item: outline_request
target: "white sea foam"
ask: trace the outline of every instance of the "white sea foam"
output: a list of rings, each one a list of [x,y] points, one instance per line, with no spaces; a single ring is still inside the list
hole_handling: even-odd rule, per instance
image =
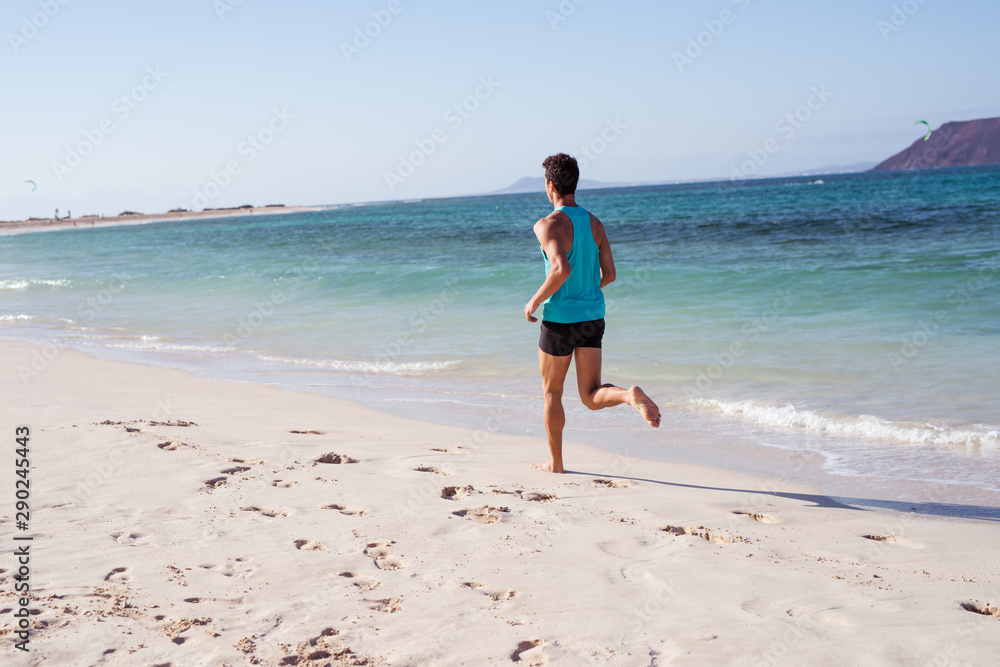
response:
[[[111,341],[104,339],[99,342],[106,347],[138,351],[154,351],[211,354],[218,354],[232,352],[237,348],[223,346],[183,344],[166,342],[155,336],[142,335],[138,340],[126,341]],[[99,339],[104,337],[96,337],[95,341]]]
[[[34,278],[30,279],[11,279],[0,281],[0,290],[22,290],[32,286],[66,286],[72,283],[68,280],[63,279],[53,280]]]
[[[423,375],[456,367],[461,362],[455,361],[443,361],[396,363],[388,361],[368,361],[325,359],[321,360],[313,359],[290,358],[259,355],[258,360],[307,366],[340,371],[380,375]]]
[[[698,398],[688,402],[697,409],[739,418],[765,426],[802,430],[818,434],[868,440],[891,441],[910,444],[958,445],[995,447],[1000,445],[1000,432],[994,428],[982,427],[980,431],[975,427],[958,428],[928,423],[896,422],[869,415],[853,416],[820,413],[808,410],[801,410],[790,404],[781,405],[754,400],[732,401]]]
[[[16,315],[6,315],[0,316],[0,322],[13,321],[25,320],[29,320],[34,319],[34,316],[23,314]]]

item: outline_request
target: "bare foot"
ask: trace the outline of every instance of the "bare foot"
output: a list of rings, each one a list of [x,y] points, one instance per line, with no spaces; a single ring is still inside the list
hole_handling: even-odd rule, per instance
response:
[[[547,472],[560,473],[564,473],[564,468],[560,465],[556,466],[551,460],[543,463],[532,464],[531,468]]]
[[[632,386],[629,390],[629,404],[637,410],[652,427],[657,428],[660,426],[661,415],[657,405],[648,397],[642,389],[637,386]]]

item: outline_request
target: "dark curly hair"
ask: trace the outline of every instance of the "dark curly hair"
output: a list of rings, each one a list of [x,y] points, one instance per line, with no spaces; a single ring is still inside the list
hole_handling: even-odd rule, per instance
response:
[[[576,159],[564,153],[559,153],[545,159],[542,165],[545,169],[545,177],[547,182],[552,182],[557,193],[561,195],[575,194],[580,174]]]

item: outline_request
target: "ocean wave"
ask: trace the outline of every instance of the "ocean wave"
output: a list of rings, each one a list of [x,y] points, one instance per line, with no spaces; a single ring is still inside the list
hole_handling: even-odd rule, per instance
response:
[[[55,280],[33,278],[30,279],[9,279],[0,281],[0,290],[22,290],[32,286],[67,286],[72,283],[68,280],[63,279]]]
[[[456,367],[461,362],[453,361],[418,362],[398,363],[387,361],[326,360],[277,357],[264,355],[258,355],[258,359],[265,361],[306,366],[340,371],[379,375],[423,375]]]
[[[0,316],[0,322],[12,321],[25,320],[29,320],[34,319],[34,316],[23,314],[16,315],[6,315]]]
[[[982,427],[980,431],[972,427],[959,428],[928,423],[896,422],[869,415],[847,416],[832,414],[822,414],[809,410],[801,410],[790,404],[782,405],[753,400],[733,401],[699,398],[688,401],[696,409],[719,413],[728,417],[735,417],[765,426],[804,430],[811,433],[868,440],[891,441],[909,444],[959,445],[995,447],[1000,444],[1000,431],[990,427]]]
[[[143,335],[138,340],[126,341],[111,341],[103,337],[89,337],[96,344],[100,344],[105,347],[138,351],[156,351],[175,352],[221,354],[236,351],[234,347],[206,345],[196,345],[165,342],[154,336]]]

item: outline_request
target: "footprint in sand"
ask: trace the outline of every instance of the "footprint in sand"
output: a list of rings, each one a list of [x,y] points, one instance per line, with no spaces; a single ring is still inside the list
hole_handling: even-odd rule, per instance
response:
[[[235,466],[219,471],[223,474],[228,475],[232,475],[242,473],[251,470],[251,468],[247,466]]]
[[[498,588],[488,587],[481,583],[475,582],[464,582],[461,586],[476,590],[485,595],[494,601],[502,601],[511,599],[517,596],[518,592],[516,590],[505,588]]]
[[[273,518],[280,518],[287,517],[287,512],[280,510],[270,509],[266,509],[254,506],[249,507],[239,507],[240,511],[254,512],[258,512],[265,516]]]
[[[312,540],[304,539],[294,540],[295,547],[300,550],[311,551],[319,551],[326,550],[326,547],[322,544]]]
[[[903,539],[895,536],[889,535],[866,534],[861,537],[871,540],[915,549],[919,549],[923,548],[923,545],[917,542]]]
[[[981,602],[977,600],[970,601],[961,603],[961,607],[966,610],[971,612],[996,618],[1000,618],[1000,607],[995,606],[987,603]]]
[[[317,464],[321,463],[326,464],[348,464],[359,463],[359,460],[351,457],[330,452],[318,458],[313,463]]]
[[[538,666],[546,664],[548,660],[547,656],[543,653],[544,640],[534,639],[536,640],[522,641],[510,656],[512,661],[516,663],[522,663],[529,666]]]
[[[150,421],[148,424],[151,426],[167,426],[186,427],[197,426],[197,424],[193,422],[190,422],[178,419],[179,420],[173,421],[162,422],[158,421]]]
[[[171,639],[174,644],[181,645],[185,643],[189,638],[181,635],[196,626],[206,626],[212,623],[212,619],[206,617],[194,618],[169,619],[164,615],[157,615],[154,619],[158,622],[155,627],[161,632]],[[164,666],[169,667],[172,663],[171,662],[154,664],[153,667],[160,667]],[[195,598],[190,598],[185,601],[192,601],[197,602],[201,600]],[[111,649],[104,654],[113,653],[115,649]],[[213,633],[206,629],[209,635]]]
[[[370,608],[374,610],[386,613],[395,613],[403,610],[401,598],[386,598],[388,599],[376,600],[366,600],[371,604]]]
[[[289,644],[281,645],[286,651],[294,650],[294,654],[285,656],[280,662],[269,664],[292,665],[303,667],[313,666],[320,667],[334,664],[341,665],[365,665],[374,664],[373,660],[358,654],[342,644],[334,648],[325,638],[337,636],[341,633],[337,629],[327,627],[318,636],[310,638],[298,644],[294,649]],[[233,646],[245,654],[251,664],[262,664],[261,660],[252,654],[256,648],[252,641],[245,638]]]
[[[108,582],[117,583],[122,583],[126,584],[131,581],[131,577],[129,574],[131,568],[125,567],[118,567],[113,569],[110,573],[105,576],[104,580]]]
[[[220,573],[224,576],[229,577],[237,577],[247,579],[260,569],[258,566],[250,564],[250,559],[239,557],[234,559],[228,559],[224,566],[208,563],[200,565],[201,569]]]
[[[453,515],[480,522],[490,524],[498,522],[502,519],[499,514],[494,513],[494,511],[501,512],[509,512],[509,508],[503,507],[498,508],[494,507],[484,506],[479,508],[460,510],[452,512]]]
[[[376,567],[382,570],[395,570],[405,568],[404,562],[392,557],[392,551],[388,547],[395,543],[392,541],[378,541],[369,543],[364,551],[365,555],[372,558]]]
[[[597,487],[614,488],[632,487],[636,485],[630,480],[593,479],[593,485]]]
[[[248,637],[242,638],[233,645],[236,650],[245,656],[250,657],[256,651],[256,644]]]
[[[530,492],[518,492],[521,498],[528,501],[541,502],[550,502],[559,498],[557,495],[548,493]]]
[[[205,485],[211,488],[219,488],[226,485],[228,481],[228,477],[219,477],[204,481]]]
[[[178,442],[170,441],[158,443],[157,447],[166,451],[175,451],[185,444]]]
[[[431,466],[418,466],[415,470],[420,472],[424,472],[437,474],[445,476],[451,475],[451,472],[443,471]]]
[[[252,559],[240,557],[228,561],[221,571],[224,576],[229,577],[238,577],[244,579],[248,579],[256,573],[261,568],[251,563]]]
[[[723,533],[712,533],[703,526],[699,526],[696,528],[673,526],[668,525],[660,530],[679,536],[693,536],[700,537],[714,544],[731,544],[734,540],[734,538]],[[744,538],[737,536],[735,540],[746,541]]]
[[[771,524],[775,523],[775,519],[767,515],[750,511],[735,510],[732,513],[736,515],[742,515],[747,516],[760,523]]]
[[[268,664],[293,665],[301,667],[314,666],[318,667],[335,664],[352,665],[373,664],[368,658],[357,654],[345,646],[333,647],[325,638],[337,636],[341,633],[337,629],[327,627],[319,635],[306,640],[293,647],[287,644],[280,645],[286,652],[294,650],[294,655],[286,655],[280,662]],[[246,656],[251,664],[262,664],[261,660],[254,655],[256,648],[255,644],[248,638],[243,638],[233,646]]]
[[[384,541],[378,542],[369,543],[364,551],[364,554],[372,558],[385,558],[392,554],[391,549],[387,548],[394,542],[388,541]]]
[[[347,578],[351,580],[351,584],[363,591],[371,591],[376,589],[381,585],[381,581],[373,577],[369,577],[359,576],[352,572],[342,572],[339,576]]]
[[[277,479],[272,481],[272,486],[280,488],[293,488],[298,484],[294,481],[282,480]]]
[[[463,487],[455,486],[450,486],[442,488],[441,497],[450,500],[460,500],[464,498],[475,491],[474,487],[471,485],[467,485]]]
[[[120,544],[132,546],[140,546],[149,542],[150,538],[140,533],[114,533],[109,536]]]
[[[386,571],[398,570],[406,567],[405,562],[395,558],[383,558],[381,559],[375,559],[374,563],[378,569]]]
[[[362,509],[352,509],[340,504],[331,504],[320,508],[323,509],[337,510],[342,514],[350,516],[362,516],[367,512]]]

